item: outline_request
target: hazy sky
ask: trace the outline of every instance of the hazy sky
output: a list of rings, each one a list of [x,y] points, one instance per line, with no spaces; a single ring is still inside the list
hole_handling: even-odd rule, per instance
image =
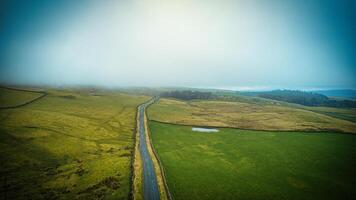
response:
[[[322,0],[318,1],[308,0],[214,0],[170,0],[64,1],[16,0],[0,4],[0,82],[5,83],[64,85],[84,84],[107,86],[180,86],[237,88],[356,88],[356,0]]]

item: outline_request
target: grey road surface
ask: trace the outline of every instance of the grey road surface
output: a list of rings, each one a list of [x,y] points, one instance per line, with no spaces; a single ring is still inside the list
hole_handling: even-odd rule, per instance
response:
[[[146,135],[145,137],[146,132],[144,119],[145,111],[146,107],[150,104],[154,102],[154,100],[150,100],[150,101],[139,106],[139,121],[140,151],[142,159],[143,165],[143,194],[144,200],[158,200],[160,199],[156,176],[153,164],[153,162],[148,152],[146,141]]]

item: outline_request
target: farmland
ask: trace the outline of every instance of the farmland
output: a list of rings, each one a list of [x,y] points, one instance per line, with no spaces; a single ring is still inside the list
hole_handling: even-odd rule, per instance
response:
[[[356,163],[356,137],[350,134],[303,132],[288,132],[256,131],[225,128],[219,128],[219,132],[211,133],[193,132],[191,126],[184,126],[160,123],[151,121],[149,125],[154,146],[162,162],[170,190],[176,200],[185,199],[352,199],[356,195],[354,187],[356,178],[356,172],[354,167]]]
[[[356,109],[354,108],[350,108],[348,109],[344,108],[340,108],[322,107],[310,107],[302,106],[301,108],[312,111],[318,113],[341,119],[346,120],[353,122],[356,122]]]
[[[42,95],[41,93],[25,91],[21,91],[7,88],[3,87],[0,87],[0,108],[5,107],[10,107],[20,105],[37,98],[41,96]]]
[[[356,133],[356,125],[353,121],[356,115],[355,110],[349,109],[350,110],[333,108],[313,107],[300,106],[281,103],[274,101],[261,100],[257,98],[250,98],[244,97],[239,100],[232,101],[210,100],[197,100],[185,101],[174,99],[170,99],[164,98],[160,99],[158,103],[149,108],[149,119],[157,121],[179,124],[183,124],[203,126],[208,126],[231,127],[244,129],[257,130],[290,131],[330,131]]]
[[[237,97],[232,100],[217,99],[184,101],[175,99],[162,98],[148,108],[149,127],[154,147],[158,154],[165,172],[169,189],[175,199],[300,199],[341,198],[345,199],[355,196],[354,189],[356,173],[353,167],[356,163],[356,140],[354,135],[340,133],[356,133],[355,111],[351,109],[320,107],[310,107],[248,97]],[[151,98],[132,90],[117,91],[113,90],[77,88],[55,89],[48,89],[43,97],[38,99],[43,93],[7,89],[2,88],[0,107],[9,109],[0,109],[0,167],[1,183],[0,198],[9,199],[132,199],[130,192],[132,188],[132,162],[133,156],[137,106]],[[218,127],[219,132],[209,133],[191,132],[193,126],[213,126]],[[134,177],[140,181],[136,186],[139,198],[142,187],[142,177]],[[139,163],[134,170],[140,171],[143,163]]]
[[[113,91],[98,90],[94,92],[84,89],[50,89],[47,96],[28,105],[13,109],[0,110],[0,164],[1,184],[0,198],[15,199],[99,199],[103,198],[112,199],[128,199],[131,185],[131,158],[134,145],[134,137],[133,133],[135,125],[136,106],[150,98],[146,96],[130,95]],[[20,103],[34,97],[35,93],[6,91],[1,94],[1,106]]]

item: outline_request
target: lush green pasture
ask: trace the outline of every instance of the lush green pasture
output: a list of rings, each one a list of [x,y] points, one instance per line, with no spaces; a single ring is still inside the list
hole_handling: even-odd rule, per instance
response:
[[[171,192],[176,200],[195,199],[315,199],[356,199],[356,136],[347,134],[299,132],[279,132],[251,131],[223,128],[217,133],[209,133],[193,132],[189,126],[170,125],[151,121],[149,124],[154,146],[159,155],[165,169],[168,183]]]
[[[50,90],[49,95],[28,105],[14,109],[0,110],[0,199],[92,199],[105,198],[124,199],[128,198],[130,187],[130,172],[131,152],[133,148],[133,133],[135,121],[136,106],[149,98],[149,97],[129,95],[116,92],[103,91],[89,92],[85,90]],[[4,98],[15,99],[20,98],[21,94],[12,97],[12,93],[8,93]]]
[[[20,91],[8,89],[6,88],[0,87],[0,108],[3,107],[14,106],[25,103],[42,95],[41,93],[29,92]]]
[[[347,111],[343,109],[321,108],[313,110],[306,110],[303,106],[296,107],[274,101],[259,101],[255,98],[251,98],[251,101],[246,101],[247,96],[243,101],[234,101],[202,100],[183,101],[163,98],[157,103],[149,108],[149,118],[153,120],[178,124],[231,127],[246,129],[261,130],[273,130],[323,131],[349,132],[356,133],[356,123],[349,120],[345,120],[340,117],[327,116],[324,112],[332,112],[338,115],[346,115],[352,118],[356,114],[354,110]]]

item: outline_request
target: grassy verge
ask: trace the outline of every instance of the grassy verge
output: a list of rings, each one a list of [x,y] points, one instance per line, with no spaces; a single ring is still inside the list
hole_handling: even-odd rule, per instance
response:
[[[142,165],[142,161],[139,146],[140,146],[139,127],[139,112],[137,112],[136,118],[135,145],[134,155],[133,178],[133,199],[136,200],[142,200],[143,198],[143,178]]]
[[[191,131],[191,127],[150,122],[151,135],[154,146],[164,166],[170,191],[176,200],[183,199],[351,199],[355,197],[356,173],[354,167],[356,163],[356,136],[347,134],[287,132],[251,131],[223,128],[217,133],[204,133]]]
[[[16,109],[0,110],[0,173],[1,177],[0,184],[0,198],[15,199],[46,199],[51,198],[74,199],[126,199],[130,196],[131,181],[132,152],[134,148],[134,132],[136,107],[149,98],[142,96],[129,95],[113,91],[96,91],[95,93],[85,90],[71,89],[73,90],[49,90],[47,96],[28,105]],[[7,94],[9,99],[17,99],[19,94]]]

